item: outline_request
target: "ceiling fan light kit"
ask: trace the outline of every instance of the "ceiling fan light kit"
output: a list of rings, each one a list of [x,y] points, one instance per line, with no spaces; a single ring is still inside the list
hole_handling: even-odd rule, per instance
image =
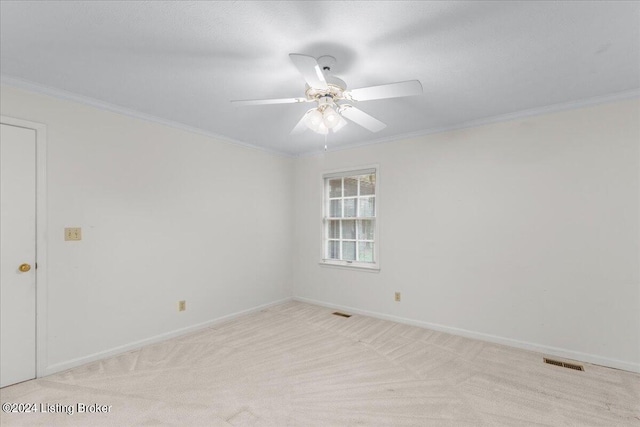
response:
[[[336,110],[337,106],[334,102],[332,97],[328,96],[324,96],[319,98],[318,99],[318,107],[310,110],[304,115],[304,122],[308,129],[320,134],[327,134],[329,130],[336,131],[347,123],[344,120]]]
[[[263,105],[287,103],[316,102],[316,106],[305,113],[290,133],[294,135],[309,129],[319,134],[326,135],[331,131],[336,132],[343,128],[348,122],[345,118],[359,125],[372,132],[377,132],[385,128],[387,125],[350,104],[355,102],[418,95],[422,94],[422,86],[419,80],[415,80],[349,90],[344,81],[330,74],[331,68],[337,61],[333,56],[323,56],[317,59],[308,55],[296,54],[289,54],[290,58],[306,82],[305,98],[295,98],[230,101],[236,105]]]

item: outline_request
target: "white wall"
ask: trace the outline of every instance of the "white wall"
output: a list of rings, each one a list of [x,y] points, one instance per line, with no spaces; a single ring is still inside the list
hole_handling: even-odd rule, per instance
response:
[[[294,295],[305,299],[383,316],[393,316],[406,321],[585,361],[640,371],[640,281],[639,220],[640,102],[636,99],[406,140],[298,159],[295,166],[295,206]],[[381,272],[374,273],[319,266],[321,242],[321,176],[323,171],[372,164],[380,164],[379,206]],[[402,291],[402,303],[393,302],[394,291]]]
[[[47,124],[48,231],[47,372],[63,369],[146,340],[289,297],[291,293],[292,159],[215,140],[211,138],[74,103],[2,86],[1,115]],[[82,227],[83,241],[64,242],[63,227]],[[187,300],[186,312],[177,312],[177,300]]]
[[[1,114],[48,125],[48,238],[47,366],[50,373],[162,336],[294,295],[309,300],[606,365],[640,371],[640,103],[637,99],[293,160],[79,104],[2,86]],[[320,267],[321,176],[322,171],[380,163],[380,273]],[[63,242],[64,226],[81,226],[84,234],[82,242]],[[176,303],[187,299],[187,312],[177,313]],[[402,291],[402,303],[393,302],[393,291]]]

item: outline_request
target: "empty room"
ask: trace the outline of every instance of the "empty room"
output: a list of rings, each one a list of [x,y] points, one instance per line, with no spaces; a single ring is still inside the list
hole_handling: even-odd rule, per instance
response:
[[[640,426],[640,1],[4,1],[0,3],[1,136],[0,141],[0,426]]]

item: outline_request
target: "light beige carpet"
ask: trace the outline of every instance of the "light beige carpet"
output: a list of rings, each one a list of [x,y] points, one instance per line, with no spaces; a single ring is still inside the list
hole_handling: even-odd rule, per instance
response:
[[[523,426],[640,426],[640,375],[586,364],[584,372],[543,364],[541,354],[534,353],[358,315],[348,318],[333,316],[330,309],[297,302],[290,302],[188,335],[50,376],[4,388],[0,392],[2,402],[72,405],[75,412],[77,403],[111,405],[109,413],[55,413],[1,414],[1,425],[88,426],[150,426],[155,425],[196,426]]]

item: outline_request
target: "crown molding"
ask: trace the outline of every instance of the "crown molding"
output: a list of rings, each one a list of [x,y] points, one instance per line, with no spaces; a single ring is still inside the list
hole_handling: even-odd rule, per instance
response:
[[[55,88],[7,75],[0,75],[0,83],[4,85],[64,100],[73,101],[85,105],[130,117],[160,124],[173,128],[208,137],[218,140],[218,141],[264,152],[274,155],[287,157],[291,158],[296,156],[289,153],[270,149],[248,143],[177,122],[165,119],[113,104],[65,90]]]
[[[449,126],[436,127],[418,131],[353,143],[343,147],[330,148],[326,150],[318,150],[306,153],[296,154],[270,149],[245,142],[173,121],[165,119],[75,93],[43,85],[8,75],[0,75],[0,83],[9,86],[65,100],[73,101],[96,108],[147,121],[158,123],[170,127],[212,138],[219,141],[261,151],[274,155],[291,158],[310,157],[371,145],[381,144],[458,130],[477,127],[502,122],[592,106],[605,103],[640,97],[640,89],[626,91],[562,103],[555,104],[494,116],[469,121]]]

